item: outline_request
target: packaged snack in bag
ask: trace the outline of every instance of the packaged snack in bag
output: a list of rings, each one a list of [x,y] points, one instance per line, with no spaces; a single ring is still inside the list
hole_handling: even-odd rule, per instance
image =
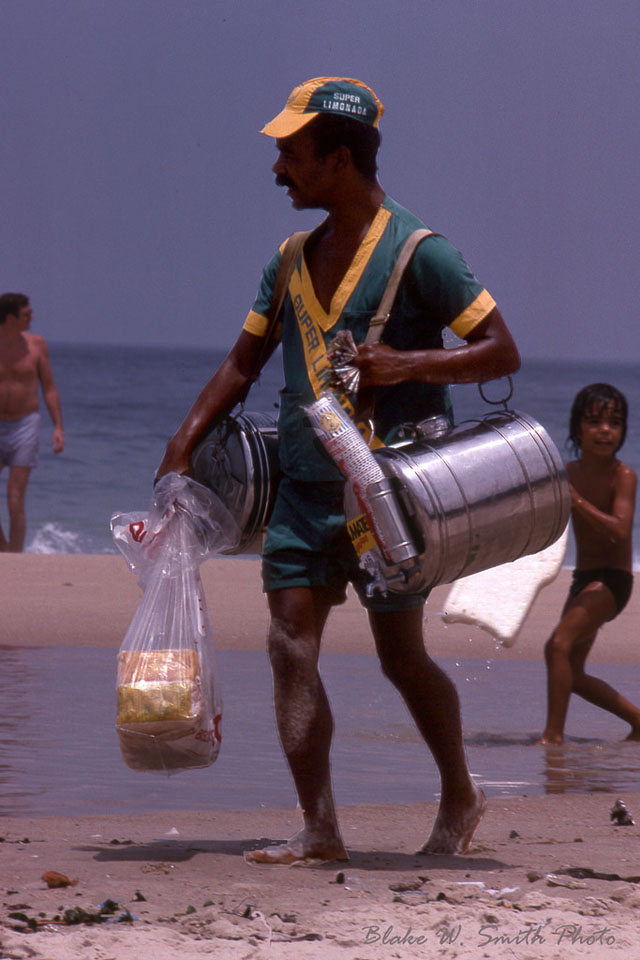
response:
[[[210,555],[236,545],[240,531],[224,506],[212,492],[189,478],[169,473],[156,484],[149,514],[115,514],[110,521],[113,536],[144,592],[119,650],[117,678],[117,728],[123,760],[133,769],[169,772],[211,765],[219,753],[221,738],[222,701],[215,676],[213,639],[198,566]]]

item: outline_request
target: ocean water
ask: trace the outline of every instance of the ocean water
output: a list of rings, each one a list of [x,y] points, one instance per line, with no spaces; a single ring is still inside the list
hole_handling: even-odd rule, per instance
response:
[[[224,356],[220,351],[170,348],[51,344],[53,372],[61,395],[66,437],[66,451],[55,457],[50,449],[51,428],[45,410],[40,462],[32,474],[28,491],[26,551],[40,553],[115,553],[108,524],[113,513],[148,509],[155,469],[161,459],[167,439],[174,432],[199,391]],[[640,471],[640,383],[635,365],[607,362],[578,363],[556,359],[548,361],[525,361],[515,379],[511,408],[525,412],[541,422],[564,456],[569,456],[565,446],[570,405],[576,392],[589,382],[610,381],[626,394],[631,409],[627,440],[620,456]],[[247,410],[275,411],[282,378],[279,357],[276,353],[249,397]],[[479,416],[491,409],[483,400],[476,385],[453,387],[456,421]],[[508,388],[506,380],[485,386],[488,399],[500,399]],[[0,477],[0,517],[5,524],[4,472]],[[574,545],[570,543],[565,564],[571,565]],[[636,559],[639,542],[636,516]]]

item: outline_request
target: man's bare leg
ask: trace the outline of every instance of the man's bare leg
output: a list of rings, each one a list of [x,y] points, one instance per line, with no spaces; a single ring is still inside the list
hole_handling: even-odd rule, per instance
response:
[[[430,836],[419,852],[429,854],[446,854],[463,853],[467,848],[486,807],[484,792],[474,785],[469,772],[463,739],[459,701],[455,686],[447,675],[428,655],[424,646],[422,626],[423,608],[404,611],[370,612],[370,621],[383,671],[400,692],[436,762],[441,776],[441,798],[438,813]]]
[[[25,505],[27,484],[30,476],[31,468],[22,466],[11,466],[9,472],[7,491],[9,518],[9,537],[8,548],[9,552],[22,552],[26,533],[26,514]]]
[[[595,582],[581,591],[579,595],[565,606],[561,620],[545,647],[545,657],[547,668],[547,718],[544,731],[537,743],[544,745],[561,744],[564,738],[564,730],[570,697],[575,688],[574,664],[577,668],[578,674],[583,673],[584,663],[600,627],[615,614],[615,602],[612,594],[604,584]]]
[[[349,859],[338,826],[331,781],[329,754],[333,730],[333,721],[327,697],[318,672],[318,659],[321,635],[330,609],[329,595],[322,589],[294,588],[268,593],[271,616],[269,651],[273,673],[275,710],[280,739],[293,776],[303,815],[304,827],[285,844],[244,853],[248,862],[288,864],[306,859],[335,860]]]

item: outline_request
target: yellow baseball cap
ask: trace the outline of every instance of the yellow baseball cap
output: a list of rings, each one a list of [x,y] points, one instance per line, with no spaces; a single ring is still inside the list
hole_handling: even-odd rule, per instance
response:
[[[365,84],[355,79],[335,77],[321,77],[309,80],[294,88],[289,97],[283,110],[260,131],[265,135],[280,138],[286,138],[299,130],[319,114],[332,114],[345,116],[376,128],[385,108],[373,91]]]

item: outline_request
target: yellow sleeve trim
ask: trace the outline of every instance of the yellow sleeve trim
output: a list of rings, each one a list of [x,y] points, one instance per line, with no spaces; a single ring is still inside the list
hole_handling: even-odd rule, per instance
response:
[[[248,314],[243,325],[243,329],[248,332],[260,337],[265,337],[268,327],[268,318],[252,310]]]
[[[450,326],[453,332],[462,339],[478,325],[494,308],[497,305],[491,295],[484,289],[478,296],[455,320]]]

